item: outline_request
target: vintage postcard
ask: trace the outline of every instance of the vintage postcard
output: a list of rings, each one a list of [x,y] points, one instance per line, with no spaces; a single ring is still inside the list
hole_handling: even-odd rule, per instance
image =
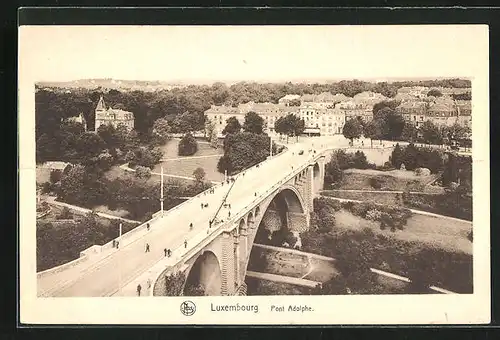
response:
[[[484,25],[411,25],[403,26],[20,26],[19,31],[19,115],[20,217],[19,234],[20,322],[27,324],[324,324],[474,324],[490,322],[489,122],[488,27]]]

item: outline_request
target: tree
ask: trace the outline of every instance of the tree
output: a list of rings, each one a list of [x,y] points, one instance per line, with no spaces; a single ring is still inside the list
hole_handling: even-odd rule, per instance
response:
[[[102,139],[106,145],[107,148],[110,149],[118,147],[118,139],[116,130],[114,126],[110,124],[104,124],[99,126],[97,133]]]
[[[349,119],[344,125],[343,129],[343,133],[344,137],[350,140],[352,145],[353,139],[357,138],[356,139],[360,137],[363,131],[362,132],[362,127],[358,120],[356,119]]]
[[[77,150],[83,162],[85,163],[98,156],[102,152],[106,145],[102,138],[98,135],[91,132],[88,132],[81,134],[77,141]]]
[[[441,97],[442,95],[441,91],[440,91],[437,89],[431,89],[427,94],[427,96]]]
[[[198,149],[198,146],[195,138],[189,133],[185,135],[184,135],[182,139],[180,141],[178,147],[178,155],[181,156],[190,156],[196,153]]]
[[[213,148],[217,148],[218,146],[218,137],[215,123],[209,120],[207,120],[205,126],[205,131],[206,137],[207,137],[210,144]]]
[[[386,107],[392,109],[390,110],[395,110],[398,105],[399,107],[400,101],[396,100],[390,100],[388,101],[384,101],[377,103],[373,106],[372,113],[373,111],[374,118],[377,118],[378,116],[378,112]]]
[[[241,133],[227,135],[224,141],[224,155],[219,160],[217,167],[219,172],[223,172],[227,170],[229,174],[245,169],[263,161],[269,156],[269,151],[270,139],[267,135],[244,132],[239,132]]]
[[[202,182],[204,181],[206,174],[203,168],[199,167],[193,171],[193,175],[196,181],[201,183]]]
[[[338,183],[342,180],[343,174],[342,170],[340,169],[336,155],[337,154],[333,154],[330,161],[326,164],[325,169],[325,178],[324,176],[325,187],[328,188],[333,185]]]
[[[403,164],[404,152],[400,146],[399,143],[397,143],[390,157],[390,161],[393,166],[397,169],[400,169],[402,162]]]
[[[55,170],[51,170],[50,175],[50,183],[54,184],[60,181],[60,180],[62,176],[62,171],[58,169],[53,169]]]
[[[446,127],[443,131],[443,137],[447,137],[449,141],[453,140],[458,141],[465,139],[466,139],[470,132],[470,128],[461,125],[455,122],[452,126],[448,127]]]
[[[231,117],[226,120],[226,125],[223,130],[222,133],[224,135],[230,134],[234,134],[240,132],[242,127],[240,123],[237,119],[236,117]]]
[[[439,145],[443,143],[443,139],[442,132],[435,124],[428,120],[424,122],[420,128],[424,142],[430,144],[435,144]]]
[[[170,138],[171,140],[171,128],[167,120],[163,118],[158,118],[160,119],[155,120],[151,132],[152,143],[155,145],[162,145],[166,143]]]
[[[382,130],[380,125],[381,125],[379,120],[371,120],[365,125],[363,133],[364,133],[364,137],[370,138],[371,146],[372,148],[373,146],[373,139],[379,139],[383,136],[381,136]]]
[[[418,131],[415,125],[411,122],[405,122],[405,124],[401,135],[401,139],[405,141],[413,142],[417,140],[418,135]]]
[[[137,178],[144,179],[149,179],[151,176],[151,169],[148,167],[141,166],[137,166],[135,169],[135,175]]]
[[[258,134],[262,134],[263,133],[264,123],[264,119],[256,113],[251,111],[246,114],[243,126],[244,131],[247,132]]]
[[[60,185],[57,193],[59,198],[67,202],[78,201],[85,189],[87,176],[88,176],[86,171],[84,167],[80,165],[75,165],[67,174],[63,174],[60,181]]]
[[[288,137],[293,136],[298,136],[302,134],[305,128],[304,120],[300,118],[293,114],[288,114],[288,115],[280,117],[276,120],[275,125],[275,131],[281,134],[285,134],[287,137],[287,143],[288,141]]]

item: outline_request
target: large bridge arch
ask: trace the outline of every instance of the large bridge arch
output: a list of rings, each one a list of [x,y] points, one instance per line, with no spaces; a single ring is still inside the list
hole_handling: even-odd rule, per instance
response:
[[[200,254],[196,259],[188,272],[182,293],[187,296],[194,295],[200,295],[202,294],[212,296],[218,296],[222,294],[222,273],[220,263],[216,255],[211,251],[207,250]]]
[[[296,188],[290,185],[284,185],[280,190],[249,212],[246,216],[248,232],[245,236],[245,241],[239,244],[240,249],[241,261],[239,272],[240,278],[240,282],[244,282],[248,266],[250,262],[252,249],[258,233],[263,233],[263,228],[270,228],[266,223],[275,223],[271,228],[270,233],[278,231],[284,228],[291,231],[291,223],[297,215],[302,217],[301,221],[306,229],[308,221],[308,215],[307,206],[304,201],[304,199]]]

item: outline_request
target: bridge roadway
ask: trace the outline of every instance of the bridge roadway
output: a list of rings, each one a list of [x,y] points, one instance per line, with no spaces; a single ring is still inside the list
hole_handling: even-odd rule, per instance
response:
[[[212,218],[231,186],[227,184],[216,186],[214,193],[200,196],[190,200],[174,211],[166,212],[164,217],[152,221],[150,231],[145,233],[144,236],[128,244],[121,244],[119,251],[114,250],[105,255],[97,256],[58,273],[46,275],[38,279],[39,293],[45,296],[69,297],[84,296],[109,296],[119,294],[117,289],[132,281],[158,262],[164,257],[163,248],[177,249],[186,239],[188,246],[185,252],[196,246],[197,242],[190,243],[191,239],[199,239],[198,234],[208,232],[208,221]],[[291,145],[287,151],[252,168],[238,175],[226,201],[231,204],[231,219],[237,217],[237,213],[256,200],[254,193],[259,197],[268,195],[267,191],[280,182],[284,177],[292,172],[292,167],[297,168],[308,163],[312,155],[307,150],[314,145],[314,140]],[[228,220],[228,208],[222,208],[218,215],[218,219]],[[208,208],[201,209],[201,202],[210,204]],[[145,252],[146,243],[150,244],[150,252]],[[304,150],[304,155],[298,155],[298,150]],[[189,231],[189,223],[193,223],[193,230]],[[212,228],[221,228],[226,224],[220,224]],[[179,254],[173,254],[176,258]]]

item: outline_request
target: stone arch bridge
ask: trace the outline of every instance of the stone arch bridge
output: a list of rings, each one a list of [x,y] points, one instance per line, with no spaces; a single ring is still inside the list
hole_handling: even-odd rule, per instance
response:
[[[170,210],[154,214],[151,220],[123,235],[118,249],[110,243],[100,246],[93,246],[82,253],[79,259],[66,264],[37,274],[37,288],[39,296],[129,296],[138,295],[136,288],[140,285],[143,289],[141,295],[152,295],[159,296],[168,294],[165,282],[167,276],[173,273],[183,272],[186,277],[184,288],[201,285],[208,295],[246,295],[245,277],[250,254],[258,229],[266,227],[270,233],[284,226],[294,233],[307,230],[315,196],[322,189],[324,180],[326,149],[309,141],[288,146],[287,150],[235,176],[233,181],[217,184],[212,190],[202,193]],[[172,256],[163,256],[167,248],[172,250]],[[145,252],[145,244],[150,245],[151,251]],[[194,226],[192,230],[188,227],[190,220]]]

